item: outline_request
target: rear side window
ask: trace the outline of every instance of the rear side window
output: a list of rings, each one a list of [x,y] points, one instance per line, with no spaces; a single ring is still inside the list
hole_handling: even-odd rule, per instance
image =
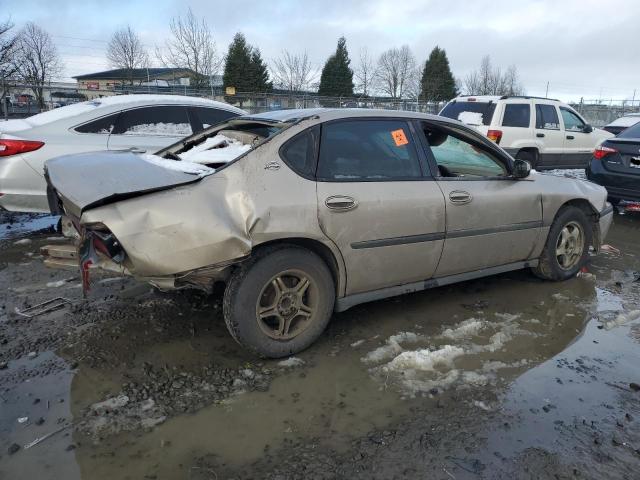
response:
[[[640,123],[636,123],[636,124],[628,128],[617,135],[617,137],[622,138],[640,138]]]
[[[416,149],[407,123],[399,120],[370,120],[340,121],[323,125],[318,168],[318,179],[333,181],[381,181],[397,179],[409,179],[422,177]]]
[[[560,130],[559,120],[556,108],[554,105],[538,104],[536,106],[536,129],[541,129]]]
[[[201,129],[205,129],[222,122],[230,118],[238,116],[236,113],[222,109],[202,107],[192,107],[191,111],[194,115],[195,122]]]
[[[440,115],[467,123],[475,124],[490,125],[495,108],[495,103],[491,102],[475,102],[463,101],[459,102],[455,101],[446,105],[440,113]],[[476,117],[478,121],[467,121],[473,117]]]
[[[188,117],[186,108],[182,106],[160,106],[156,107],[148,107],[135,109],[122,112],[112,133],[126,135],[141,135],[164,136],[184,137],[192,134],[192,128]]]
[[[281,149],[280,154],[287,165],[300,175],[304,177],[311,178],[315,176],[319,127],[313,127],[302,132],[290,139]]]
[[[79,126],[75,128],[75,131],[82,133],[109,134],[113,129],[117,119],[118,114],[114,114],[90,122]]]
[[[530,125],[530,104],[506,104],[503,117],[502,126],[511,127],[517,127],[528,128]]]

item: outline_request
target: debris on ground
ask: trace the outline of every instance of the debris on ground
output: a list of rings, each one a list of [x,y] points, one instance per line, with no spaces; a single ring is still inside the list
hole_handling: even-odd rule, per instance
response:
[[[32,318],[60,309],[68,305],[72,305],[71,300],[63,297],[58,297],[21,310],[15,307],[15,313],[23,317]],[[63,283],[65,283],[69,280],[64,280]]]

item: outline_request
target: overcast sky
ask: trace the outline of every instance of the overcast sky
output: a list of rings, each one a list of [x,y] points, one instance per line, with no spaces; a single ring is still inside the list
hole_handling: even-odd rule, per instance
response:
[[[359,50],[365,46],[376,56],[387,48],[408,44],[421,65],[435,45],[446,49],[454,75],[460,79],[477,67],[483,55],[489,54],[494,64],[504,68],[515,63],[528,95],[543,95],[549,81],[549,95],[565,100],[631,98],[636,87],[640,98],[640,64],[635,40],[640,22],[640,2],[636,0],[567,0],[543,1],[367,0],[271,0],[267,1],[221,0],[0,0],[0,19],[9,15],[18,27],[30,19],[44,28],[53,36],[66,66],[65,77],[108,69],[104,56],[107,42],[114,30],[128,24],[138,31],[151,52],[167,38],[170,18],[183,14],[189,5],[196,15],[205,19],[213,31],[219,53],[223,56],[235,32],[242,31],[253,45],[258,46],[267,62],[286,48],[293,52],[306,50],[315,67],[319,68],[335,49],[337,38],[344,34],[355,69]]]

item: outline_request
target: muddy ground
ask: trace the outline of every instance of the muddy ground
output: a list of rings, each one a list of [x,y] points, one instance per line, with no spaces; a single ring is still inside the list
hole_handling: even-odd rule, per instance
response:
[[[125,278],[95,277],[92,293],[83,300],[77,272],[48,270],[41,265],[40,246],[60,241],[49,217],[3,215],[0,219],[0,479],[106,479],[341,478],[516,479],[639,479],[640,472],[640,213],[616,214],[606,250],[592,260],[588,273],[564,283],[545,283],[522,271],[364,305],[334,316],[327,332],[314,347],[286,361],[260,361],[243,352],[227,334],[221,315],[220,297],[189,293],[163,294]],[[29,319],[16,312],[59,296],[71,302],[58,310]]]

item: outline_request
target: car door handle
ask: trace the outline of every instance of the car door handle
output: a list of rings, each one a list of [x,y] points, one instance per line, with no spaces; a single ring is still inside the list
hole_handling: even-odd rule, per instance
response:
[[[358,204],[356,200],[349,196],[337,195],[326,198],[325,203],[326,207],[331,210],[336,211],[348,211],[356,208]]]
[[[566,138],[566,139],[571,140],[573,140],[575,137],[571,135],[567,135]]]
[[[470,203],[472,200],[472,196],[469,192],[463,191],[453,191],[449,193],[449,198],[452,203],[459,205]]]
[[[544,138],[545,136],[545,134],[543,133],[538,133],[537,132],[536,137],[540,138]]]

